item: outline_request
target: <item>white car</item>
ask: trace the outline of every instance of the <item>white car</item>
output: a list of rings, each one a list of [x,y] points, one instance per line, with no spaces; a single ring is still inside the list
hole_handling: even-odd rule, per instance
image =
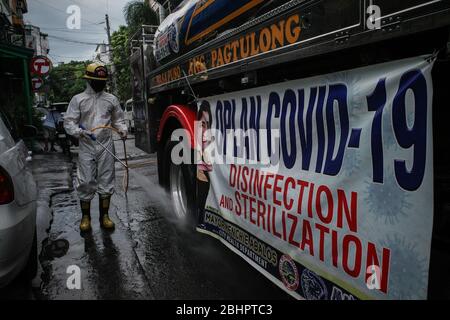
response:
[[[36,210],[37,188],[30,169],[27,165],[31,160],[28,150],[23,141],[15,143],[10,133],[0,117],[0,287],[4,287],[20,274],[31,280],[35,275],[37,270],[37,249],[36,226]]]

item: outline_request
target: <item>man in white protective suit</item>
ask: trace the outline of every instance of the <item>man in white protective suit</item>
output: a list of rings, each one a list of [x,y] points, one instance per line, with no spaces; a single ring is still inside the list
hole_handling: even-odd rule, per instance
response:
[[[87,87],[85,91],[73,97],[64,118],[64,126],[68,134],[80,138],[79,149],[77,179],[77,190],[81,206],[82,216],[80,227],[81,232],[91,231],[91,201],[97,192],[99,196],[100,226],[105,229],[113,230],[115,226],[108,214],[111,196],[114,192],[115,166],[115,159],[96,142],[97,141],[105,146],[114,154],[113,131],[103,127],[111,127],[117,129],[122,139],[127,139],[127,128],[122,110],[119,101],[114,95],[104,92],[108,77],[107,68],[103,65],[94,63],[87,66],[85,75],[82,77],[87,80]],[[91,138],[93,134],[91,130],[95,130],[95,141]]]

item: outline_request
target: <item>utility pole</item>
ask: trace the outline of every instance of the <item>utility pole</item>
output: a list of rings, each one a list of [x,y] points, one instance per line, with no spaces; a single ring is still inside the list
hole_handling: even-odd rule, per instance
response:
[[[105,15],[106,23],[106,28],[108,40],[108,49],[109,59],[111,63],[112,86],[112,90],[113,94],[117,96],[117,88],[116,73],[116,69],[113,60],[113,54],[111,40],[111,36],[109,18],[108,14]]]

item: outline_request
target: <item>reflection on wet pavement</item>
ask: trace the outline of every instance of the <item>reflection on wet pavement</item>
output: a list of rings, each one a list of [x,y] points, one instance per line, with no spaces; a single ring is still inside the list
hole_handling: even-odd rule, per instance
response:
[[[140,155],[135,159],[128,159],[135,172],[131,175],[128,195],[124,194],[121,187],[124,171],[116,164],[116,193],[112,198],[110,216],[117,224],[114,232],[105,232],[99,227],[98,196],[91,202],[92,232],[80,236],[79,227],[81,216],[77,194],[72,185],[76,170],[76,153],[73,162],[59,154],[36,156],[33,162],[33,171],[39,187],[38,216],[38,233],[40,269],[38,276],[33,282],[33,291],[35,299],[248,299],[285,299],[289,297],[257,272],[239,257],[228,250],[217,240],[195,233],[190,233],[175,225],[168,196],[157,183],[156,156],[144,155],[130,141],[130,154]],[[69,289],[67,285],[72,265],[78,267],[81,272],[81,289]],[[32,298],[30,289],[17,293],[20,298]],[[121,143],[116,143],[119,156]],[[14,286],[24,288],[27,284]]]

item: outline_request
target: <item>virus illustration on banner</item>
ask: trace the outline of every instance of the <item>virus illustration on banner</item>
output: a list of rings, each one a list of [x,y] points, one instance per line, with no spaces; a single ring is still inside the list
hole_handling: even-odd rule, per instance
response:
[[[388,236],[387,239],[381,242],[382,246],[391,249],[391,258],[389,278],[389,295],[397,299],[421,299],[426,298],[427,292],[427,283],[428,279],[427,264],[427,260],[421,253],[416,244],[409,242],[397,234],[393,236]]]
[[[358,174],[360,172],[361,164],[362,166],[362,161],[360,156],[358,152],[358,150],[348,150],[345,157],[343,164],[343,171],[344,175],[348,178],[350,177],[354,174]]]
[[[393,132],[392,131],[391,133],[392,129],[389,130],[388,131],[386,127],[383,131],[382,135],[383,147],[385,151],[389,150],[391,151],[397,149],[395,148],[399,148],[398,143],[395,137]],[[388,123],[388,121],[383,121],[386,123]]]
[[[350,118],[357,117],[367,112],[367,109],[365,99],[365,95],[363,91],[364,86],[360,85],[363,80],[360,76],[355,75],[348,72],[340,72],[342,73],[333,74],[325,77],[326,83],[331,84],[345,84],[347,89],[348,105],[348,110]]]
[[[385,109],[383,113],[383,119],[382,142],[385,153],[387,151],[394,151],[399,147],[392,124],[391,120],[392,114],[392,101],[388,101]]]
[[[392,225],[398,223],[401,217],[406,217],[408,211],[412,206],[409,200],[409,195],[405,192],[400,192],[399,188],[392,178],[386,178],[384,184],[377,184],[370,181],[366,181],[366,191],[364,192],[365,196],[364,202],[367,206],[368,211],[374,216],[377,221],[382,220],[386,224],[390,224]]]
[[[348,110],[350,122],[359,122],[359,118],[367,113],[367,108],[363,86],[361,83],[364,80],[359,76],[346,72],[340,72],[342,73],[333,74],[327,77],[326,78],[326,82],[330,84],[336,84],[341,83],[346,85],[348,101]],[[357,149],[349,149],[346,153],[342,168],[344,175],[348,178],[355,174],[358,174],[362,164],[362,161]],[[339,120],[339,116],[335,116],[335,126],[336,132],[341,132],[341,121]],[[351,123],[349,127],[353,127]]]

